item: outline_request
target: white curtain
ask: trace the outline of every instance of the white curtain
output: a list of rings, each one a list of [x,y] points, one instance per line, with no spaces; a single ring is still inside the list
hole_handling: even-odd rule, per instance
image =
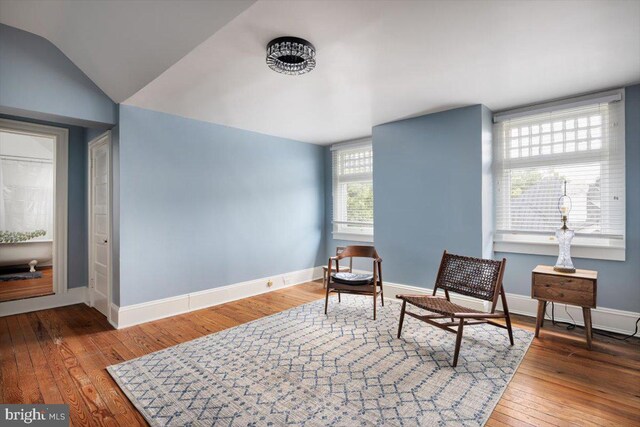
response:
[[[41,229],[46,231],[46,235],[35,240],[49,240],[53,238],[53,166],[51,161],[11,159],[7,158],[0,158],[0,187],[2,191],[2,196],[0,202],[0,229],[8,231],[23,232],[30,232]]]

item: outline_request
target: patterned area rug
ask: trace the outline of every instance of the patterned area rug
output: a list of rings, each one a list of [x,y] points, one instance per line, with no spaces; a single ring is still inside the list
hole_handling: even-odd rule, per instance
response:
[[[533,333],[514,329],[515,346],[510,347],[506,330],[486,325],[466,327],[457,369],[450,367],[456,336],[406,316],[402,339],[396,339],[400,304],[390,300],[378,312],[378,320],[372,321],[371,297],[342,296],[342,304],[331,298],[328,317],[323,314],[323,301],[317,301],[110,367],[109,373],[152,426],[267,426],[294,425],[317,426],[395,426],[484,425],[530,345]]]

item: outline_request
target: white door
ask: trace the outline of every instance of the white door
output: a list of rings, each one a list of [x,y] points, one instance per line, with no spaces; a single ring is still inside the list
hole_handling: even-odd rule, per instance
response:
[[[106,134],[91,142],[89,146],[90,168],[89,178],[90,176],[89,231],[89,241],[90,247],[89,272],[91,303],[95,308],[109,318],[110,296],[110,202],[110,188],[109,135]]]

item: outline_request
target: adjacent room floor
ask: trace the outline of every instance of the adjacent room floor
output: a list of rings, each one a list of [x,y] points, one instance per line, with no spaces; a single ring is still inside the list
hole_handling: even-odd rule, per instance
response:
[[[98,312],[84,305],[78,305],[0,318],[0,401],[7,403],[69,403],[73,425],[106,424],[128,426],[147,424],[106,372],[105,367],[208,334],[215,332],[321,298],[324,294],[321,283],[313,282],[222,305],[115,331]],[[623,341],[596,335],[593,352],[586,350],[582,330],[566,331],[564,327],[545,324],[543,335],[534,342],[487,424],[491,426],[516,425],[634,425],[640,424],[640,340],[635,338]],[[535,319],[516,315],[513,323],[517,327],[533,330]]]
[[[53,268],[43,268],[38,270],[43,274],[40,278],[5,281],[0,281],[0,302],[10,301],[42,296],[51,295],[53,294]]]

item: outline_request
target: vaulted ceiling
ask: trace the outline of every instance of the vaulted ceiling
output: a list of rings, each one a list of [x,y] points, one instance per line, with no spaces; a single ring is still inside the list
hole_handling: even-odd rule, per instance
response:
[[[640,82],[640,2],[636,1],[333,1],[329,0],[233,2],[218,1],[104,2],[58,0],[9,2],[1,1],[0,21],[41,35],[51,40],[113,99],[135,106],[292,139],[323,144],[369,135],[374,125],[453,107],[482,103],[495,110]],[[289,34],[310,40],[317,48],[317,68],[309,74],[300,76],[277,75],[265,65],[265,46],[272,38]]]
[[[44,37],[54,44],[68,57],[115,102],[122,102],[137,92],[252,4],[256,0],[176,1],[158,1],[136,0],[117,1],[111,0],[0,0],[0,22]]]

